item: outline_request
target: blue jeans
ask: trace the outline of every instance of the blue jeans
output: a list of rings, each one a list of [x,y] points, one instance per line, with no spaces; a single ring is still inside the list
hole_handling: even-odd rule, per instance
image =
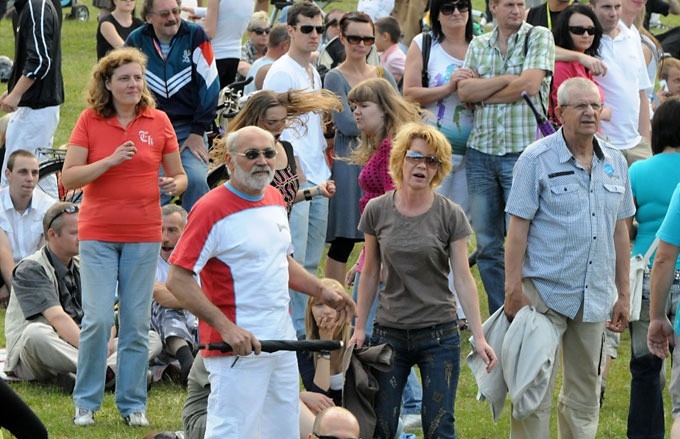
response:
[[[422,388],[414,369],[412,368],[409,374],[406,386],[405,386],[402,398],[402,402],[403,414],[420,414],[422,403]],[[372,333],[373,324],[378,301],[376,296],[368,317],[366,324],[366,338],[370,340]],[[358,301],[358,288],[361,272],[356,272],[353,288],[353,300]],[[382,287],[382,284],[379,284],[379,291]]]
[[[629,326],[631,337],[631,350],[630,369],[631,375],[630,398],[627,426],[627,436],[634,439],[638,438],[661,439],[665,437],[664,413],[664,407],[662,394],[664,386],[661,381],[662,360],[648,352],[646,342],[650,316],[649,312],[650,300],[649,275],[645,275],[643,282],[642,299],[640,317],[639,321],[631,322]],[[680,294],[680,279],[676,277],[670,289],[670,301],[667,312],[670,321],[673,322]]]
[[[466,167],[469,196],[471,222],[476,235],[478,252],[477,263],[482,281],[488,298],[489,313],[492,314],[503,305],[505,296],[504,287],[504,241],[507,229],[505,207],[509,194],[512,182],[512,172],[519,153],[506,154],[505,156],[495,156],[482,153],[474,149],[469,149],[466,155]]]
[[[116,404],[121,415],[126,416],[135,411],[146,411],[146,374],[148,363],[148,336],[150,321],[150,307],[158,257],[161,242],[129,243],[87,241],[80,241],[81,274],[83,317],[79,342],[77,375],[73,398],[76,407],[98,411],[102,402],[106,375],[107,345],[114,322],[114,308],[116,288],[118,284],[119,308],[118,361],[118,373],[116,377]]]
[[[393,438],[396,434],[399,418],[402,394],[412,367],[417,364],[420,370],[423,387],[422,410],[422,422],[424,437],[455,438],[454,417],[454,408],[460,368],[460,340],[457,323],[453,321],[431,327],[412,330],[406,330],[383,327],[375,323],[371,340],[372,345],[387,343],[391,344],[395,350],[394,364],[391,370],[387,372],[376,371],[375,375],[380,389],[376,397],[375,406],[377,421],[374,438]]]
[[[182,206],[188,213],[197,200],[209,191],[209,187],[207,183],[208,163],[203,162],[194,156],[188,148],[185,148],[180,154],[182,165],[187,175],[188,183],[187,188],[182,197]],[[161,204],[164,205],[170,202],[173,197],[161,194]],[[164,175],[162,168],[160,175]],[[179,142],[181,147],[183,140]]]
[[[318,196],[309,201],[301,201],[293,205],[290,216],[290,225],[293,248],[293,257],[299,263],[311,274],[316,277],[318,266],[324,249],[328,216],[328,198]],[[290,306],[294,327],[299,338],[305,335],[305,312],[308,296],[294,290],[290,290]],[[316,184],[308,181],[300,186],[300,190],[307,189],[315,186]]]

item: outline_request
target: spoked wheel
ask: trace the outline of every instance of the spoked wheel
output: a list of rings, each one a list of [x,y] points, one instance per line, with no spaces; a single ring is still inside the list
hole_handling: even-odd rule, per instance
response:
[[[87,6],[78,4],[72,7],[72,10],[71,15],[77,20],[81,22],[87,22],[89,19],[90,14],[88,9]]]
[[[56,197],[61,201],[65,201],[80,204],[83,196],[82,189],[65,189],[61,183],[61,172],[63,164],[63,160],[59,158],[55,158],[41,163],[39,169],[39,180],[36,189],[41,190],[51,196]]]

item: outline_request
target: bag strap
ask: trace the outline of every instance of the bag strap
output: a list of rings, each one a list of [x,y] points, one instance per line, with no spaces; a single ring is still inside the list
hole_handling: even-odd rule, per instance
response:
[[[659,242],[659,238],[657,236],[645,254],[643,258],[644,260],[645,266],[649,266],[648,265],[652,255],[656,250],[658,246]]]
[[[421,81],[422,87],[428,88],[429,84],[429,77],[428,66],[431,48],[432,42],[432,36],[430,32],[422,33],[423,36],[422,41],[422,54],[423,66],[421,76]]]
[[[528,31],[525,37],[523,49],[524,60],[525,59],[528,52],[529,39],[534,29],[533,25]],[[546,108],[545,107],[541,92],[539,86],[539,91],[538,95],[539,99],[539,102],[544,115],[548,116],[548,113]]]

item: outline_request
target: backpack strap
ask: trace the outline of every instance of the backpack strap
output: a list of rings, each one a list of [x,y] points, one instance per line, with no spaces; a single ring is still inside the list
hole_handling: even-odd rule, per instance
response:
[[[429,77],[428,66],[431,48],[432,42],[432,35],[430,32],[422,33],[422,50],[421,48],[423,62],[423,66],[421,75],[421,79],[422,87],[428,88],[429,84]]]

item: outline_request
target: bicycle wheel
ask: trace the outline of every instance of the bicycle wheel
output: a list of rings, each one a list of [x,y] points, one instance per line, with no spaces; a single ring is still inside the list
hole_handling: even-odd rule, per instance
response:
[[[65,189],[61,183],[61,173],[63,162],[63,158],[54,158],[40,163],[39,170],[39,180],[36,189],[41,190],[49,195],[54,197],[58,193],[58,197],[60,201],[65,201],[79,204],[82,200],[82,189]]]
[[[229,173],[225,165],[226,164],[221,164],[209,171],[207,178],[207,182],[211,190],[226,182],[229,178]]]

